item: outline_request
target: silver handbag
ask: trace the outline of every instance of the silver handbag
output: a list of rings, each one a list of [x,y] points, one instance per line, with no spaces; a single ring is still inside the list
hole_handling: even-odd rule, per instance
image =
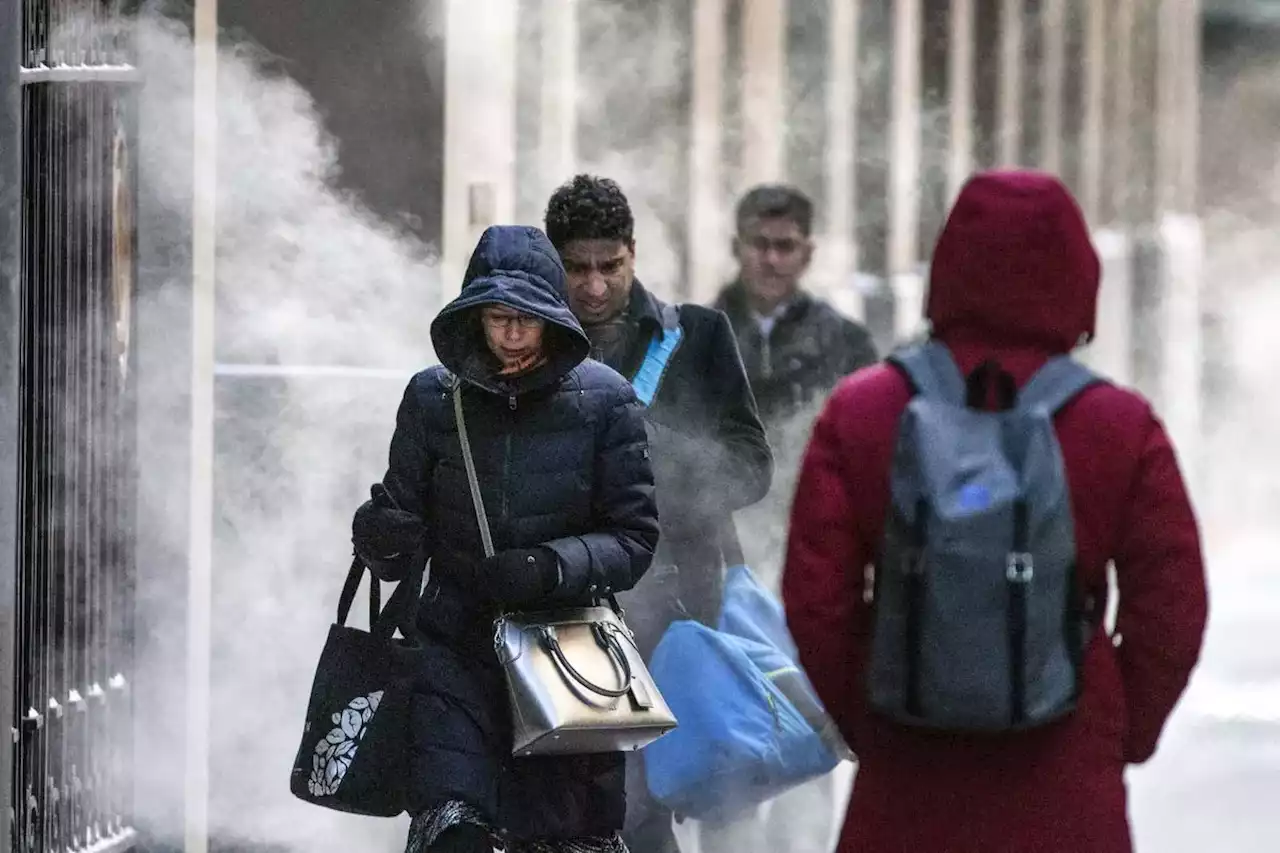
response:
[[[514,735],[512,753],[516,756],[599,753],[638,750],[675,728],[677,723],[644,663],[615,599],[609,596],[610,605],[505,614],[494,622],[494,650],[504,670],[510,699]],[[454,412],[463,456],[485,556],[493,556],[494,548],[463,417],[461,385],[454,388]]]

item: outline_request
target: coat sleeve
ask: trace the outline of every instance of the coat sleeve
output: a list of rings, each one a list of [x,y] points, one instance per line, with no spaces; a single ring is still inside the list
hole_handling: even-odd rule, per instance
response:
[[[717,400],[713,434],[710,441],[689,440],[678,433],[663,442],[679,462],[685,482],[697,484],[697,505],[706,508],[709,516],[718,518],[761,501],[771,488],[774,470],[774,459],[729,319],[723,312],[716,311],[703,368],[715,378],[706,384]]]
[[[406,389],[397,413],[396,426],[390,443],[388,467],[381,483],[394,507],[390,509],[373,507],[370,511],[375,515],[381,513],[385,518],[367,518],[370,510],[362,507],[353,526],[353,544],[356,551],[382,580],[395,581],[404,576],[419,544],[426,538],[428,558],[431,551],[426,519],[432,463],[425,439],[423,418],[414,379]],[[412,533],[414,541],[407,541],[412,525],[403,524],[404,513],[417,518],[422,526]]]
[[[1200,654],[1207,617],[1207,590],[1199,530],[1170,440],[1159,421],[1151,414],[1122,524],[1121,542],[1115,560],[1119,596],[1117,615],[1118,654],[1129,712],[1124,755],[1129,762],[1141,763],[1153,755],[1163,727],[1186,686]]]
[[[846,320],[843,326],[841,364],[841,377],[847,375],[877,362],[879,358],[875,345],[870,334],[864,327]]]
[[[816,691],[850,748],[857,751],[853,728],[859,713],[860,692],[856,689],[867,633],[865,611],[861,601],[863,567],[871,562],[871,554],[859,526],[858,490],[867,486],[857,481],[855,455],[840,434],[839,395],[829,401],[816,423],[804,456],[792,507],[782,590],[788,625],[798,649],[800,661]]]
[[[560,582],[549,598],[553,600],[571,600],[594,594],[614,593],[631,589],[649,568],[658,539],[658,513],[655,498],[655,488],[642,412],[631,385],[621,385],[600,423],[594,470],[592,512],[595,529],[582,535],[557,539],[543,544],[557,555],[560,567]]]

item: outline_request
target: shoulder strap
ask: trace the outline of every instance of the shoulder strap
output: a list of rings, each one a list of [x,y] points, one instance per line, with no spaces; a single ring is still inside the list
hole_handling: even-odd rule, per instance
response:
[[[456,385],[453,391],[455,420],[475,512],[485,556],[490,558],[495,553],[486,512],[484,506],[465,423],[461,387]]]
[[[662,310],[663,330],[661,335],[654,336],[649,345],[644,360],[632,380],[632,385],[641,403],[646,406],[652,405],[672,355],[678,348],[683,336],[683,330],[679,323],[679,305],[669,304]]]
[[[958,405],[965,405],[965,381],[949,350],[942,344],[936,341],[928,341],[901,349],[889,356],[889,361],[904,371],[918,395],[945,401]]]
[[[1037,371],[1018,393],[1017,404],[1019,408],[1042,408],[1053,414],[1087,387],[1103,381],[1099,376],[1079,362],[1067,356],[1055,356]]]

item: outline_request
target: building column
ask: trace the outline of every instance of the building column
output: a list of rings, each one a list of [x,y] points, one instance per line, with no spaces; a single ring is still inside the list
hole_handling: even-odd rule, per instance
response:
[[[1101,8],[1088,9],[1086,58],[1091,62],[1105,61],[1105,68],[1087,68],[1086,115],[1099,128],[1106,126],[1106,140],[1096,139],[1096,150],[1091,150],[1086,186],[1090,186],[1095,245],[1100,257],[1102,271],[1095,339],[1086,352],[1086,361],[1121,385],[1135,382],[1133,351],[1135,326],[1134,299],[1134,237],[1126,220],[1129,164],[1134,140],[1133,40],[1135,0],[1109,0],[1110,17]]]
[[[919,183],[921,164],[921,112],[922,0],[897,0],[894,4],[892,31],[893,57],[889,138],[890,173],[888,205],[888,271],[895,302],[894,315],[895,336],[900,341],[915,335],[922,327],[924,292],[919,255]]]
[[[1085,0],[1085,42],[1082,71],[1084,75],[1083,99],[1084,103],[1083,120],[1080,132],[1080,171],[1078,196],[1083,211],[1090,224],[1098,221],[1101,207],[1100,200],[1102,186],[1105,92],[1107,65],[1106,13],[1109,7],[1124,0]]]
[[[1199,212],[1200,139],[1202,130],[1200,116],[1202,60],[1202,0],[1186,0],[1183,10],[1184,19],[1183,45],[1187,55],[1181,69],[1184,76],[1182,96],[1186,109],[1180,135],[1183,147],[1180,165],[1180,200],[1184,210]]]
[[[742,94],[743,132],[742,177],[747,186],[763,182],[781,181],[785,176],[784,149],[786,120],[785,99],[787,14],[785,0],[751,0],[742,4]]]
[[[691,63],[692,84],[690,129],[688,215],[689,230],[686,292],[681,297],[701,303],[710,300],[717,289],[725,262],[724,249],[727,239],[722,199],[723,164],[722,101],[726,47],[726,0],[693,0]]]
[[[865,313],[861,294],[853,280],[857,266],[856,225],[856,188],[855,171],[857,139],[857,108],[858,4],[840,0],[831,0],[828,7],[828,50],[826,104],[828,134],[825,148],[826,198],[826,238],[823,243],[821,265],[826,273],[819,278],[827,288],[825,295],[841,312],[861,320]]]
[[[1109,222],[1131,222],[1132,208],[1129,189],[1137,139],[1135,101],[1134,48],[1136,16],[1136,0],[1112,0],[1112,16],[1106,28],[1108,45],[1106,54],[1110,62],[1105,70],[1110,86],[1111,109],[1107,119],[1108,128],[1105,165],[1099,169],[1105,177],[1106,191],[1099,189],[1099,203],[1103,211],[1101,216]]]
[[[1131,351],[1134,316],[1132,303],[1133,247],[1131,236],[1125,229],[1117,227],[1106,227],[1093,230],[1092,238],[1101,263],[1101,282],[1098,300],[1095,338],[1083,354],[1084,361],[1117,383],[1130,384],[1133,380]]]
[[[207,853],[209,840],[209,774],[212,630],[212,581],[214,506],[215,367],[217,156],[218,0],[196,0],[194,18],[194,70],[192,256],[190,493],[188,538],[187,635],[184,819],[184,853]]]
[[[542,62],[538,160],[540,197],[547,198],[556,187],[572,175],[577,163],[579,0],[542,0]]]
[[[998,101],[997,164],[1003,167],[1012,167],[1020,164],[1022,133],[1022,77],[1024,72],[1023,51],[1023,0],[1001,0],[999,34],[1000,67]]]
[[[1040,114],[1040,167],[1050,173],[1061,176],[1063,131],[1064,85],[1066,70],[1066,40],[1067,0],[1045,0],[1041,13],[1041,39],[1043,54],[1040,70],[1041,91]]]
[[[1157,404],[1188,470],[1188,477],[1193,483],[1198,477],[1196,472],[1201,428],[1201,391],[1203,360],[1201,326],[1204,253],[1202,225],[1192,206],[1195,169],[1183,161],[1190,149],[1183,137],[1199,132],[1198,103],[1189,98],[1199,87],[1188,79],[1187,68],[1199,69],[1199,37],[1189,32],[1199,25],[1188,3],[1161,4],[1158,20],[1157,94],[1157,235],[1161,261],[1158,272],[1159,345]]]
[[[1180,135],[1184,110],[1185,76],[1180,64],[1184,57],[1181,41],[1183,8],[1185,3],[1158,3],[1158,12],[1155,17],[1156,33],[1155,89],[1156,93],[1154,150],[1156,179],[1154,197],[1155,207],[1158,216],[1178,209],[1178,185],[1181,175],[1179,160],[1184,148]]]
[[[458,289],[469,255],[481,232],[489,225],[512,222],[515,215],[515,167],[517,152],[516,113],[516,69],[519,3],[515,0],[445,0],[445,24],[444,189],[441,257],[442,297],[446,299]],[[484,39],[475,38],[474,21],[485,21]]]
[[[954,204],[962,186],[973,170],[975,113],[974,108],[975,22],[974,0],[951,0],[948,52],[948,111],[949,115],[948,204]]]

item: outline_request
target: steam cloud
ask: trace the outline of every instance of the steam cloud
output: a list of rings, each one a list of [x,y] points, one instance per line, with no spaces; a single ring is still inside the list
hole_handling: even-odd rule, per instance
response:
[[[307,93],[288,78],[266,72],[256,50],[236,44],[220,49],[218,78],[217,359],[226,364],[352,366],[388,370],[388,378],[220,376],[217,387],[210,834],[215,847],[247,845],[288,850],[398,849],[403,846],[404,823],[347,817],[305,805],[290,795],[287,780],[299,737],[312,671],[332,615],[349,553],[349,514],[382,472],[397,403],[409,374],[434,360],[426,330],[440,297],[432,250],[370,214],[356,199],[334,189],[336,154]],[[141,136],[143,237],[163,241],[155,253],[175,271],[170,279],[144,296],[143,313],[173,311],[188,283],[189,243],[193,58],[188,31],[157,16],[144,16],[136,30],[146,78],[141,107],[145,127]],[[145,645],[137,668],[162,687],[147,696],[146,718],[165,724],[169,737],[140,733],[138,798],[165,796],[165,788],[182,783],[172,751],[183,720],[183,673],[169,645],[182,639],[171,612],[182,609],[164,590],[180,590],[181,562],[169,580],[154,582],[140,618],[154,637],[165,625],[173,634]],[[139,550],[182,554],[187,512],[166,482],[145,477],[139,505],[154,539],[140,541]],[[179,334],[151,342],[153,368],[144,381],[163,396],[189,382],[189,342]],[[139,437],[146,463],[180,455],[161,412],[151,420],[158,434]],[[155,833],[181,837],[181,815],[166,815]],[[181,423],[185,401],[178,394],[172,415]]]

